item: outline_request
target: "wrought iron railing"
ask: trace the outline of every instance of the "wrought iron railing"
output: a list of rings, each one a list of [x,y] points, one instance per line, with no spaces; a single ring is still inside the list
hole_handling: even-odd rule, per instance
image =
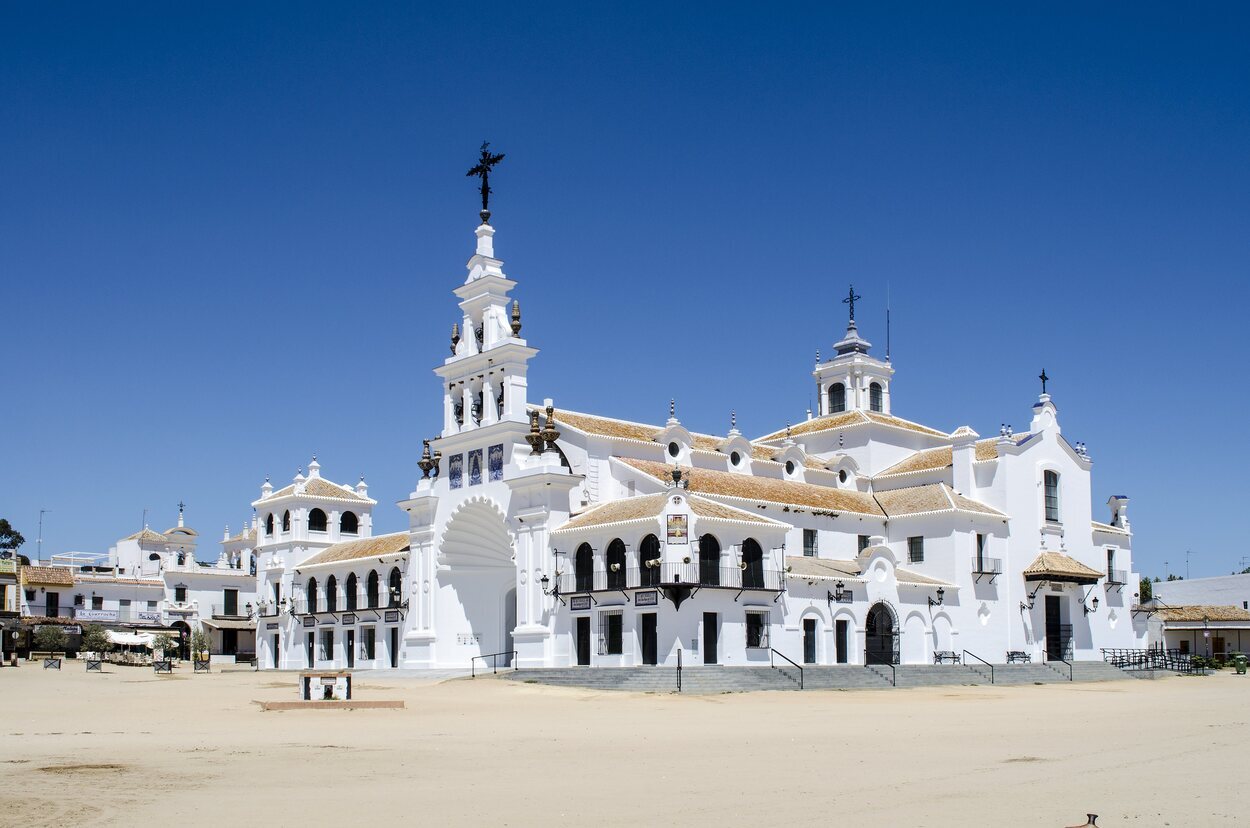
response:
[[[972,559],[971,570],[972,574],[1002,574],[1002,560],[998,558],[993,558],[980,555],[974,555]]]
[[[687,563],[665,563],[652,567],[623,567],[617,570],[595,570],[589,573],[565,572],[560,575],[560,591],[564,594],[621,590],[681,584],[690,586],[771,591],[781,591],[783,576],[781,571],[749,565],[744,569],[740,566],[726,566],[712,567],[695,562]]]
[[[213,604],[211,607],[212,618],[246,618],[250,617],[250,605],[244,604],[225,605]]]
[[[517,662],[517,651],[514,650],[474,656],[471,659],[471,678],[475,678],[476,672],[476,661],[480,659],[484,661],[484,667],[486,659],[491,659],[491,667],[493,675],[498,672],[498,658],[502,656],[511,656],[511,664],[505,666],[505,670],[509,665],[515,671],[519,669]]]
[[[332,603],[327,601],[324,594],[318,595],[316,601],[310,603],[306,595],[297,595],[292,599],[290,604],[295,614],[359,612],[361,611],[394,609],[402,606],[403,596],[388,597],[384,592],[378,595],[371,595],[367,593],[359,593],[351,600],[352,596],[339,594]]]
[[[1128,581],[1128,571],[1119,569],[1107,569],[1107,585],[1125,585]]]
[[[991,663],[964,648],[963,652],[963,664],[975,672],[980,672],[980,669],[968,663],[967,659],[970,657],[983,665],[989,669],[989,677],[992,685],[995,683],[994,674],[994,667]]]
[[[1205,674],[1205,668],[1194,664],[1189,655],[1177,649],[1162,649],[1158,648],[1142,649],[1104,648],[1100,650],[1105,662],[1123,670],[1149,670],[1162,669],[1184,674]]]
[[[770,648],[770,666],[779,670],[773,660],[775,655],[791,665],[799,671],[799,684],[800,690],[804,689],[804,682],[803,667],[796,662],[775,649]]]

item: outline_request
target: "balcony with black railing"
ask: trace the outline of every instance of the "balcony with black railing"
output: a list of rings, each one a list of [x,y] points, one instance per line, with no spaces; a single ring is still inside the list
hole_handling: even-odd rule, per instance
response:
[[[312,602],[303,594],[292,599],[293,612],[297,615],[320,613],[332,613],[372,611],[401,608],[404,598],[400,593],[393,593],[388,596],[385,591],[377,592],[362,591],[352,594],[339,594],[330,602],[324,594],[320,594]]]
[[[1126,570],[1108,568],[1107,573],[1107,585],[1120,586],[1128,584],[1128,571]]]
[[[623,567],[617,570],[595,570],[589,573],[563,573],[560,578],[560,591],[564,594],[599,592],[678,585],[702,588],[719,588],[739,590],[781,591],[784,573],[780,571],[749,565],[744,568],[740,566],[712,566],[693,562],[689,563],[661,563],[655,566]]]
[[[998,558],[994,558],[981,555],[974,555],[971,564],[971,570],[973,574],[982,575],[996,575],[1002,573],[1002,560]]]

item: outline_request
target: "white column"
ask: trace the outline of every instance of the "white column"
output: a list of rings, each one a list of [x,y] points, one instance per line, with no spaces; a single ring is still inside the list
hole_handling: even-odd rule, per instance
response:
[[[494,423],[498,421],[498,416],[494,393],[494,384],[489,374],[483,379],[483,402],[482,421],[484,425]]]

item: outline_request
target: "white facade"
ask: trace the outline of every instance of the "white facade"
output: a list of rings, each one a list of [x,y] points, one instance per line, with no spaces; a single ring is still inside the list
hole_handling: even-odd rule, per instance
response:
[[[305,522],[311,503],[302,477],[278,494],[267,486],[258,502],[257,591],[277,608],[262,626],[262,667],[461,667],[492,653],[525,666],[673,664],[676,660],[734,665],[768,662],[770,648],[807,663],[931,662],[938,651],[969,652],[995,663],[1020,650],[1034,658],[1099,659],[1100,649],[1144,647],[1146,622],[1131,612],[1137,598],[1126,497],[1111,497],[1107,524],[1093,520],[1090,455],[1062,435],[1057,407],[1045,392],[1033,406],[1028,431],[982,439],[967,426],[949,433],[898,418],[890,406],[895,367],[875,357],[852,319],[833,356],[811,371],[821,399],[816,416],[751,441],[732,426],[724,436],[692,433],[672,410],[665,425],[649,425],[537,405],[528,400],[527,367],[538,352],[521,337],[520,310],[493,246],[495,228],[482,223],[464,284],[455,290],[461,313],[452,331],[451,354],[435,370],[442,387],[442,430],[426,444],[416,489],[399,504],[410,516],[407,534],[372,538],[368,529],[369,501],[335,500],[333,508],[355,508],[362,520],[358,534],[309,536]],[[358,587],[373,572],[388,585],[377,606],[363,607]],[[289,529],[272,529],[268,516],[290,512]]]

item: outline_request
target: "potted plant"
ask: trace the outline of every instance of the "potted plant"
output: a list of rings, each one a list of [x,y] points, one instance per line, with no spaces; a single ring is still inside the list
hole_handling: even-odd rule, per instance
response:
[[[192,658],[194,662],[202,663],[210,661],[211,639],[209,635],[202,629],[196,629],[193,633],[191,639],[191,646]]]
[[[173,659],[172,653],[177,647],[177,640],[171,635],[167,633],[161,633],[154,638],[152,645],[155,654],[156,652],[159,658],[166,659]]]
[[[37,630],[34,636],[34,641],[37,648],[42,651],[46,651],[48,661],[53,662],[58,670],[60,666],[60,660],[63,655],[67,640],[66,634],[62,626],[50,625],[44,625]]]

